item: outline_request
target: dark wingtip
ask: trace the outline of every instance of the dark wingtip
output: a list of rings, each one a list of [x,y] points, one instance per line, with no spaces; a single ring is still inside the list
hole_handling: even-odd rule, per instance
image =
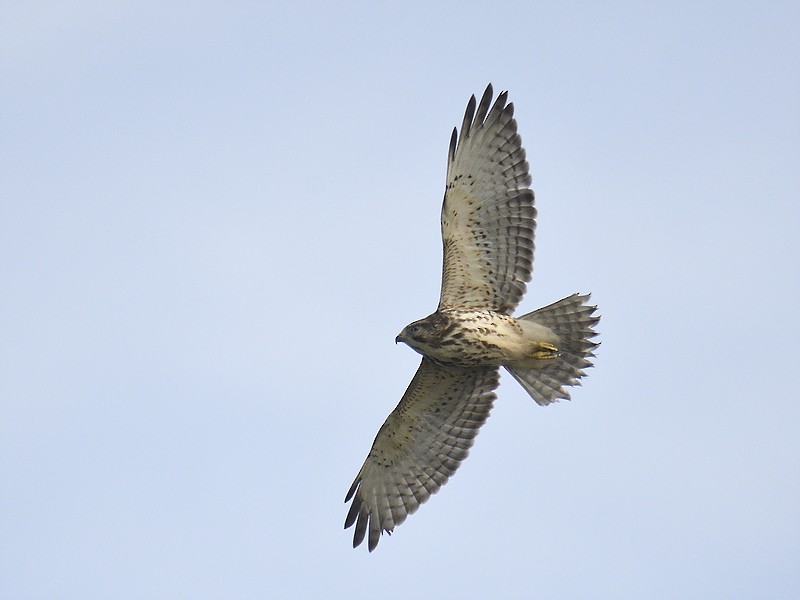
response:
[[[358,475],[355,479],[348,491],[345,498],[344,503],[348,502],[354,495],[361,481],[361,475],[360,471]]]
[[[482,97],[475,116],[475,124],[482,124],[485,120],[489,110],[493,93],[493,88],[490,82],[487,87]]]
[[[358,519],[357,519],[354,533],[353,546],[355,548],[362,543],[365,537],[368,521],[368,517],[363,513],[359,511]]]
[[[456,148],[457,148],[458,133],[456,127],[454,127],[451,137],[448,154],[449,162],[453,162],[455,157]]]
[[[465,140],[469,136],[473,119],[475,114],[476,104],[476,99],[475,95],[472,95],[468,103],[462,123],[460,136],[461,140]]]
[[[359,508],[358,502],[354,501],[347,515],[345,520],[344,527],[346,529],[352,526],[355,522],[359,512]]]

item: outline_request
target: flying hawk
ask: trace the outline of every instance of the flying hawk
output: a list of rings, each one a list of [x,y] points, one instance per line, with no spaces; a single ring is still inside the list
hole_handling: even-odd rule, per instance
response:
[[[436,312],[405,327],[396,338],[423,355],[421,365],[401,400],[380,429],[369,453],[344,500],[353,500],[345,521],[345,529],[355,524],[353,547],[358,546],[368,533],[368,550],[374,550],[383,532],[390,533],[454,475],[493,406],[500,367],[506,368],[540,406],[570,396],[564,387],[578,384],[593,355],[597,307],[586,305],[589,296],[575,294],[518,318],[511,315],[520,301],[531,278],[536,214],[528,164],[506,92],[501,93],[492,105],[493,88],[489,84],[478,104],[474,95],[468,103],[459,136],[454,128],[449,146],[446,190],[441,215],[443,246],[443,274],[440,300]]]

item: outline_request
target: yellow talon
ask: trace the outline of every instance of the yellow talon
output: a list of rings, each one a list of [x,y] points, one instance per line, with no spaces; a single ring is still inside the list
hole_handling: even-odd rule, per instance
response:
[[[558,349],[551,344],[543,342],[536,342],[534,350],[531,355],[532,358],[545,360],[558,358]]]

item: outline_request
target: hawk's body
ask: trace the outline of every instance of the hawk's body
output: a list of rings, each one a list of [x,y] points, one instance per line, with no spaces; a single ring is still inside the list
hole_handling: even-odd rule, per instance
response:
[[[428,356],[441,365],[470,367],[479,366],[496,366],[513,365],[523,367],[536,366],[536,360],[548,360],[535,357],[542,343],[556,345],[561,340],[552,330],[532,322],[520,321],[510,316],[491,310],[469,310],[441,309],[429,316],[406,327],[396,340],[404,342],[422,354]]]
[[[585,305],[588,296],[573,295],[517,319],[511,315],[524,293],[531,277],[536,213],[528,166],[506,92],[499,95],[491,109],[492,88],[489,84],[477,108],[474,95],[469,101],[459,137],[454,129],[449,149],[447,182],[441,220],[444,254],[442,287],[439,305],[434,313],[407,326],[397,337],[423,355],[422,363],[402,399],[378,432],[371,450],[345,499],[354,499],[344,526],[355,525],[354,547],[361,543],[369,531],[369,550],[374,550],[383,531],[390,533],[445,483],[462,462],[493,405],[501,366],[507,369],[539,404],[545,405],[559,398],[570,398],[563,386],[578,384],[594,348],[595,307]]]

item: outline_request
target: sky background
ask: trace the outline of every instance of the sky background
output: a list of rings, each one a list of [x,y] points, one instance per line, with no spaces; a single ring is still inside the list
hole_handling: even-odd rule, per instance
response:
[[[2,2],[0,28],[0,597],[9,599],[276,598],[347,598],[794,599],[800,597],[800,381],[797,356],[800,241],[800,5],[796,2],[407,2],[379,5],[366,2],[27,2]],[[370,553],[352,549],[343,499],[380,426],[406,389],[420,358],[393,338],[404,325],[433,311],[438,301],[441,253],[438,221],[450,132],[461,120],[468,97],[490,83],[509,90],[530,162],[539,213],[534,279],[519,310],[524,313],[574,292],[590,292],[602,315],[596,366],[570,401],[542,409],[506,374],[493,412],[463,467],[444,489]]]

